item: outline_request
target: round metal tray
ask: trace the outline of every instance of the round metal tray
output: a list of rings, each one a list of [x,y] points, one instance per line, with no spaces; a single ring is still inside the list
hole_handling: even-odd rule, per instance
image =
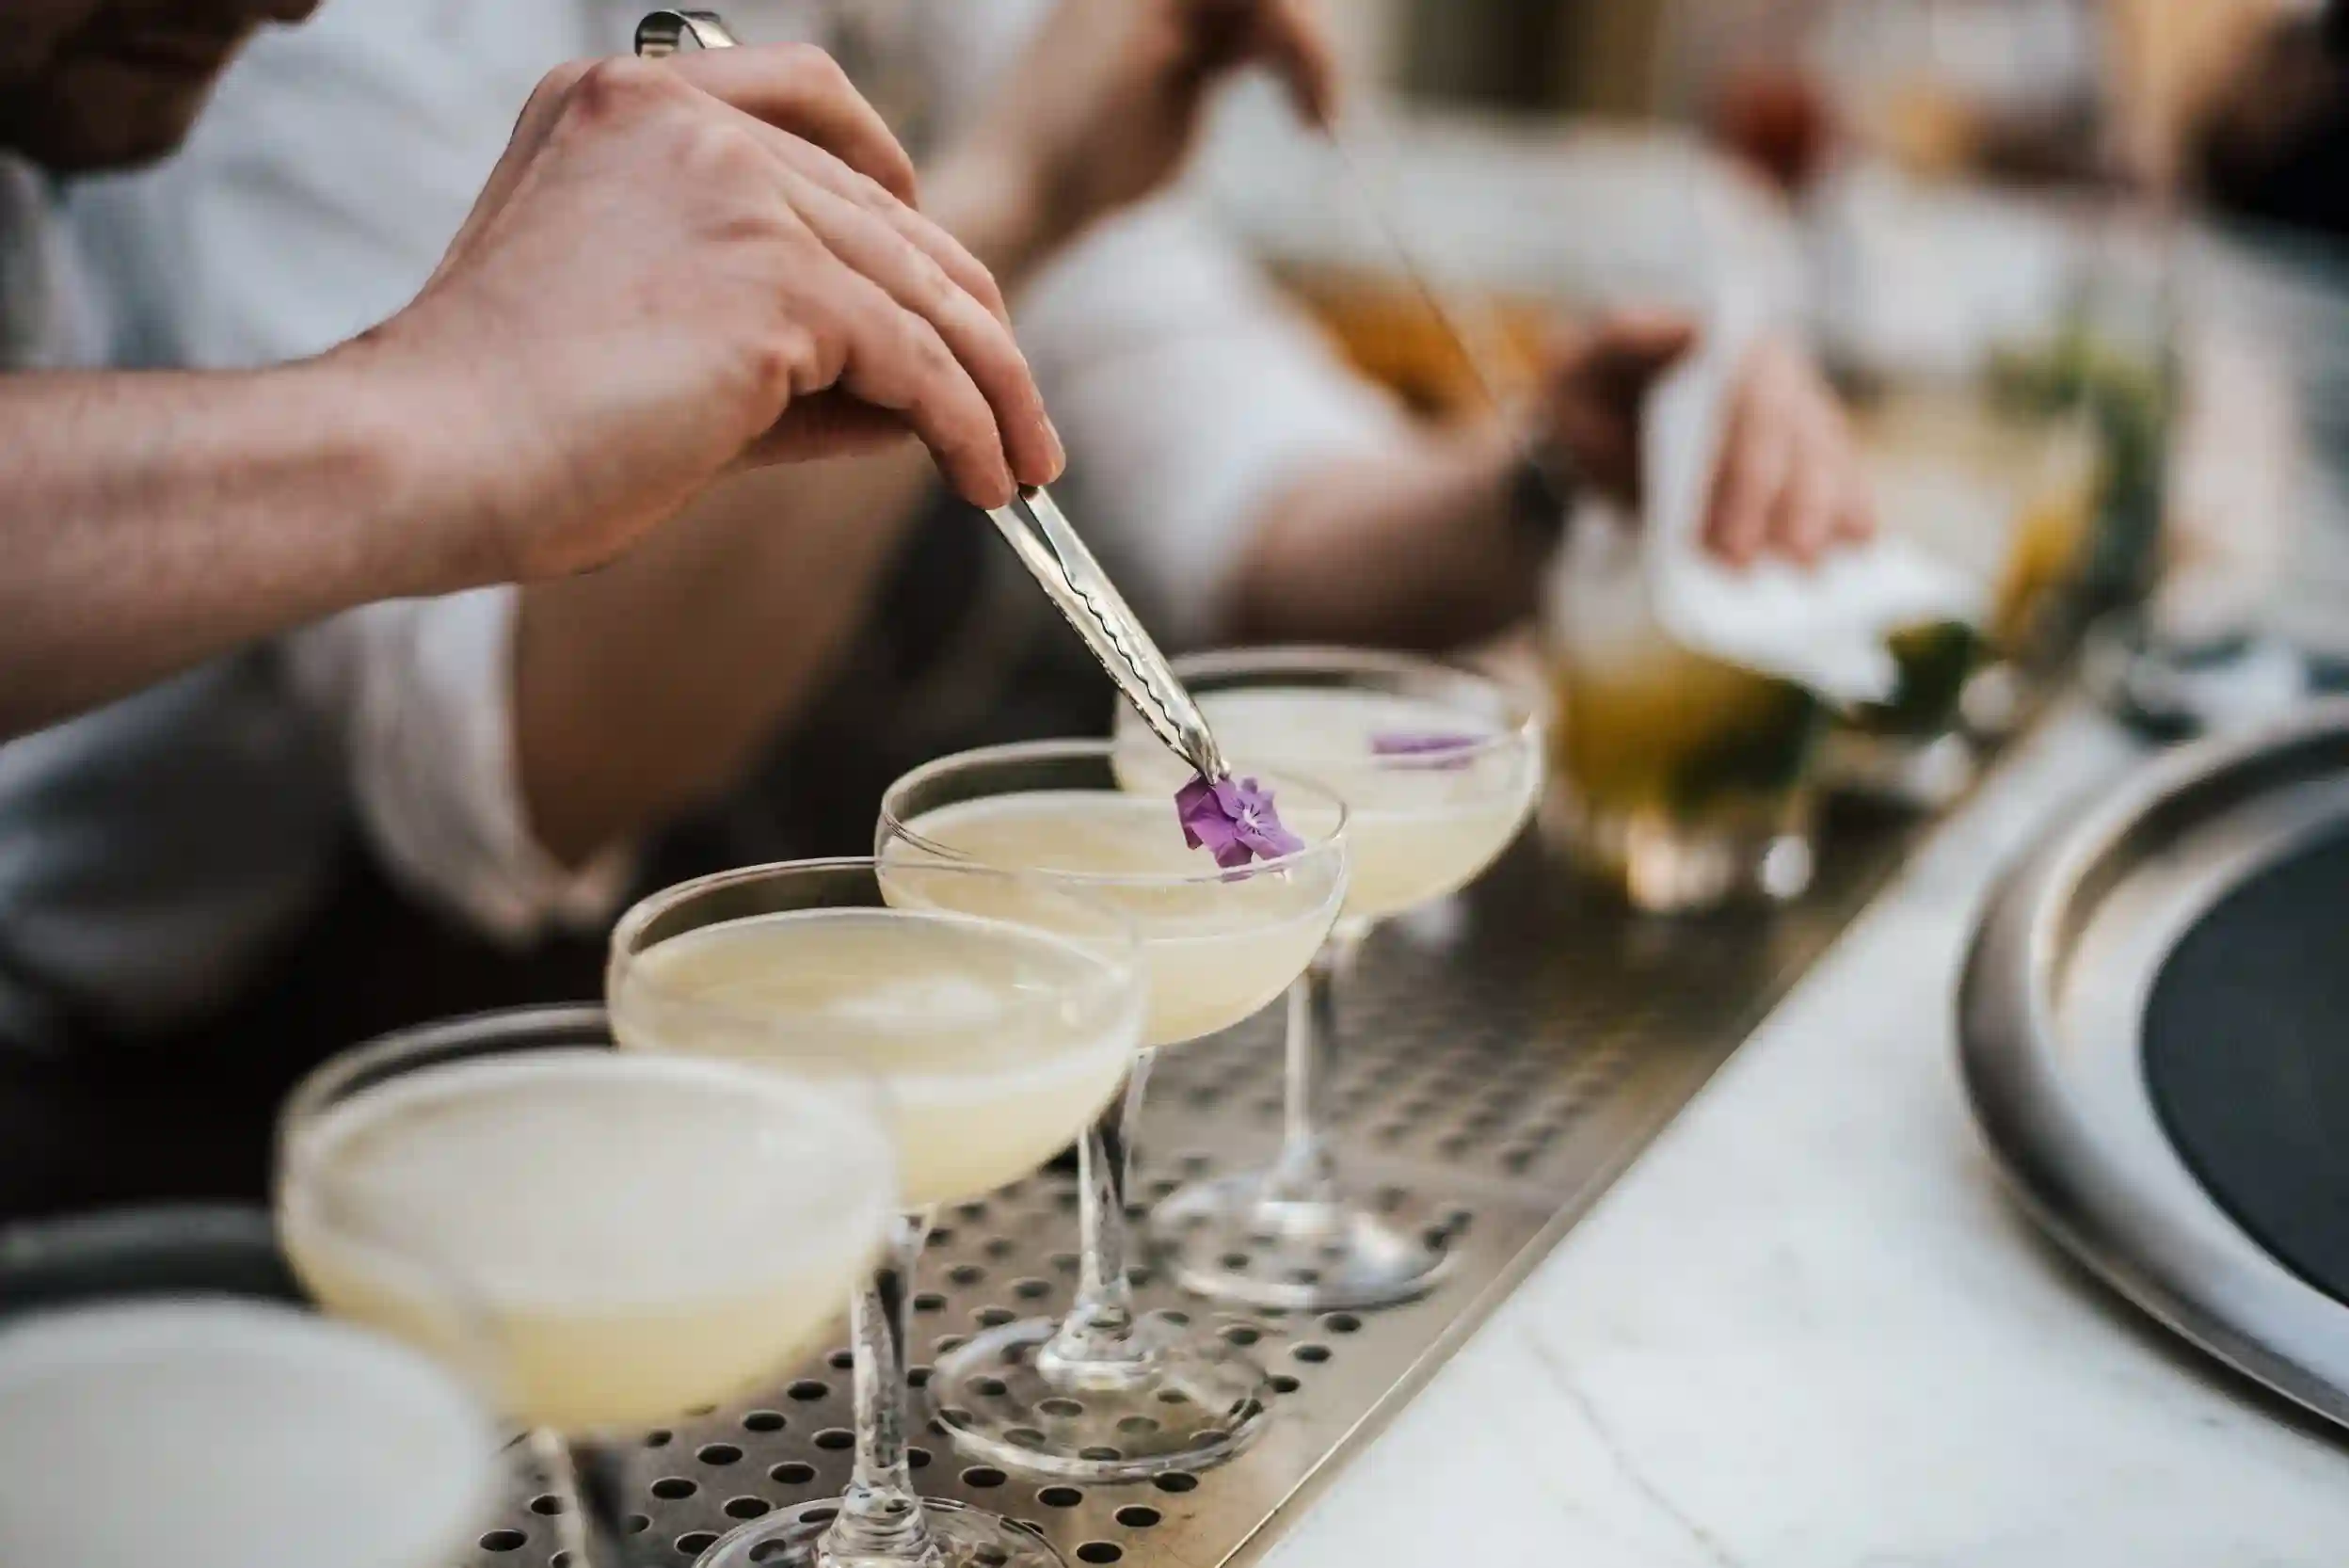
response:
[[[1985,913],[1960,987],[1960,1039],[1964,1082],[1993,1154],[2026,1208],[2088,1268],[2157,1320],[2221,1360],[2323,1416],[2349,1426],[2349,1309],[2271,1255],[2213,1197],[2173,1142],[2148,1080],[2145,1048],[2147,1008],[2178,945],[2239,888],[2311,849],[2349,835],[2349,703],[2324,703],[2246,735],[2178,752],[2060,832],[2007,878]]]

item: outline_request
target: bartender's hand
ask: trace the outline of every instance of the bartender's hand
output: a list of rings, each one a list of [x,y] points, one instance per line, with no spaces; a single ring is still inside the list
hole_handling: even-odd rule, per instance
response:
[[[1024,268],[1095,220],[1158,192],[1174,179],[1193,146],[1210,93],[1235,72],[1250,65],[1265,65],[1282,79],[1302,116],[1318,121],[1333,110],[1336,85],[1330,47],[1310,0],[1062,0],[1019,63],[995,89],[991,108],[941,171],[948,203],[959,210],[965,185],[973,186],[973,231],[948,219],[1000,268]],[[1017,211],[1018,232],[1007,232],[1006,216]]]
[[[1739,373],[1703,534],[1707,547],[1739,566],[1769,554],[1813,562],[1837,544],[1869,538],[1876,527],[1872,500],[1846,421],[1833,392],[1804,351],[1780,338],[1758,342]],[[1678,314],[1640,312],[1612,316],[1564,339],[1554,348],[1539,416],[1591,484],[1634,507],[1639,503],[1640,413],[1653,388],[1696,344],[1696,327]]]
[[[392,320],[338,353],[373,398],[395,397],[422,436],[419,469],[442,475],[450,550],[477,552],[454,575],[529,580],[606,561],[732,466],[827,456],[912,431],[930,448],[955,490],[983,507],[1057,476],[1063,460],[993,280],[961,245],[910,208],[914,176],[905,153],[828,56],[807,47],[712,51],[661,62],[611,59],[565,67],[543,80],[467,223],[420,297]]]

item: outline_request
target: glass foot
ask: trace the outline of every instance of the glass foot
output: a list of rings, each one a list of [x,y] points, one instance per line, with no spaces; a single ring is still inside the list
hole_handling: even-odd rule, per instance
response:
[[[1348,1201],[1274,1201],[1262,1194],[1263,1176],[1251,1174],[1191,1184],[1168,1196],[1153,1212],[1150,1228],[1171,1276],[1183,1288],[1217,1300],[1254,1306],[1309,1311],[1378,1307],[1418,1297],[1439,1282],[1449,1265],[1449,1253]]]
[[[1815,872],[1816,784],[1809,773],[1782,788],[1712,790],[1703,801],[1679,806],[1656,800],[1601,803],[1563,788],[1549,822],[1578,872],[1595,887],[1644,915],[1689,917],[1740,904],[1786,904],[1808,890]]]
[[[1269,1417],[1272,1392],[1265,1369],[1240,1350],[1159,1318],[1144,1318],[1134,1332],[1143,1355],[1129,1364],[1055,1364],[1038,1354],[1058,1327],[1045,1319],[1025,1320],[985,1331],[936,1364],[929,1385],[936,1416],[962,1453],[1014,1470],[1078,1482],[1111,1483],[1209,1468],[1239,1455],[1260,1435]]]
[[[1822,773],[1831,788],[1894,807],[1929,811],[1946,808],[1972,788],[1980,767],[1974,746],[1962,735],[1953,732],[1919,737],[1845,730],[1830,737],[1822,761]]]
[[[827,1497],[772,1513],[730,1531],[695,1560],[695,1568],[907,1568],[922,1560],[862,1557],[836,1558],[823,1550],[823,1538],[838,1513],[837,1502]],[[1031,1528],[979,1509],[942,1499],[924,1499],[923,1512],[930,1533],[941,1551],[934,1568],[1068,1568],[1063,1557]]]

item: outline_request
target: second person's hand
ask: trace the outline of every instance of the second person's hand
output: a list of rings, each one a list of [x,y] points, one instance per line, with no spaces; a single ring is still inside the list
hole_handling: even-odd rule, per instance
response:
[[[1782,338],[1759,339],[1738,367],[1702,536],[1709,552],[1739,567],[1769,555],[1812,564],[1835,546],[1865,540],[1877,527],[1869,488],[1846,416],[1831,391],[1805,352]],[[1696,345],[1699,330],[1692,320],[1671,312],[1626,312],[1568,335],[1552,349],[1539,414],[1542,434],[1559,442],[1590,482],[1609,496],[1637,507],[1642,411],[1653,388]]]
[[[336,354],[372,406],[412,432],[419,485],[432,485],[455,578],[532,580],[608,560],[734,465],[829,456],[912,431],[930,448],[953,488],[983,507],[1057,476],[1063,459],[992,277],[956,241],[912,209],[913,177],[905,153],[828,56],[807,47],[718,51],[656,63],[619,58],[568,66],[549,75],[522,114],[508,150],[432,280],[409,308]]]
[[[1282,80],[1301,115],[1318,122],[1333,112],[1336,88],[1330,46],[1310,0],[1060,0],[1018,63],[992,93],[991,106],[941,170],[959,228],[980,241],[983,254],[1009,271],[1035,264],[1093,222],[1159,192],[1175,178],[1196,140],[1209,96],[1236,71],[1262,64]]]

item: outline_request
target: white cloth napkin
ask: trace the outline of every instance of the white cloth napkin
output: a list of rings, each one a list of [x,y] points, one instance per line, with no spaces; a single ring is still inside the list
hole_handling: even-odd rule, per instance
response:
[[[1716,659],[1798,683],[1844,707],[1890,697],[1898,677],[1885,639],[1903,628],[1948,620],[1978,621],[1984,610],[1984,587],[1908,541],[1882,532],[1867,545],[1835,549],[1813,568],[1772,558],[1737,569],[1706,553],[1701,537],[1728,424],[1736,373],[1759,336],[1750,314],[1719,311],[1700,345],[1653,392],[1644,421],[1645,573],[1656,618],[1676,642]]]

